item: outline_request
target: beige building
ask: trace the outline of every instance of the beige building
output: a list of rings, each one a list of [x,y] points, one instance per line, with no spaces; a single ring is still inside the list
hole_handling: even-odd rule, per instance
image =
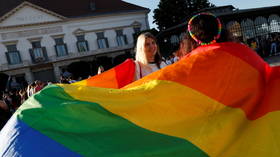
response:
[[[74,62],[83,61],[90,61],[99,56],[109,56],[113,57],[118,56],[127,52],[132,52],[134,47],[134,41],[133,34],[141,30],[149,29],[147,17],[149,9],[124,2],[120,0],[111,0],[110,2],[105,0],[61,0],[57,1],[53,0],[30,0],[26,1],[12,0],[7,1],[1,0],[6,6],[1,5],[0,11],[0,71],[16,78],[20,82],[25,80],[29,83],[35,80],[52,81],[57,81],[62,73],[62,69]]]

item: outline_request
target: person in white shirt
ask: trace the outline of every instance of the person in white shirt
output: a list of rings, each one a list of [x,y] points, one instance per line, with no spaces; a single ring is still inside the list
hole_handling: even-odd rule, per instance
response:
[[[156,41],[156,38],[150,33],[146,32],[139,35],[139,36],[137,39],[136,50],[136,54],[135,59],[136,67],[135,72],[136,70],[135,76],[135,80],[141,79],[143,77],[166,66],[166,65],[162,60],[161,54],[160,54],[158,45]]]
[[[100,74],[105,71],[103,66],[101,64],[98,68],[98,70],[97,74]]]

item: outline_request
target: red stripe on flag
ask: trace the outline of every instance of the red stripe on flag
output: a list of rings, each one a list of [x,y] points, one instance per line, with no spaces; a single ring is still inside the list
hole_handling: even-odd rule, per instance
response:
[[[127,59],[123,64],[122,62],[121,67],[120,65],[115,67],[116,77],[116,79],[118,83],[118,88],[121,88],[130,83],[134,81],[135,71],[135,64],[133,60],[129,59]]]

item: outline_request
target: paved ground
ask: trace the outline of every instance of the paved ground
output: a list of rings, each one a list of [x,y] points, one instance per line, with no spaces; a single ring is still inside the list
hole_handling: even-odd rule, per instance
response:
[[[276,56],[273,56],[264,58],[264,60],[270,64],[272,66],[280,66],[280,55]]]

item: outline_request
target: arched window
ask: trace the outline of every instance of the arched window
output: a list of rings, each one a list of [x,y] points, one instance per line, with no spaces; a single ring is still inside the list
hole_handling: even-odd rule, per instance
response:
[[[236,21],[232,21],[228,22],[226,26],[228,30],[232,33],[233,36],[237,37],[241,37],[242,35],[241,27],[239,23]]]
[[[253,38],[257,35],[255,33],[254,22],[252,20],[247,18],[248,19],[243,20],[241,23],[241,27],[243,31],[244,37],[247,39]]]
[[[260,16],[256,18],[254,22],[255,23],[256,31],[256,35],[259,36],[264,35],[269,33],[269,27],[267,21],[267,19],[261,16]]]
[[[273,14],[269,16],[268,21],[270,28],[270,32],[280,32],[280,17],[278,15],[274,14]]]

